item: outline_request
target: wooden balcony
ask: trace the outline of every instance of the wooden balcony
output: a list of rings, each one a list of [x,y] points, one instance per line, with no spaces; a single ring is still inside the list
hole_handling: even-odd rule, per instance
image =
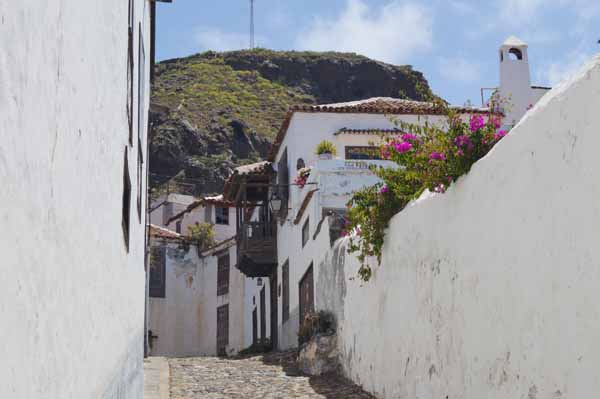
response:
[[[256,221],[243,223],[238,231],[238,243],[237,241],[238,257],[237,268],[248,277],[269,277],[277,266],[277,251],[276,226],[273,221]]]

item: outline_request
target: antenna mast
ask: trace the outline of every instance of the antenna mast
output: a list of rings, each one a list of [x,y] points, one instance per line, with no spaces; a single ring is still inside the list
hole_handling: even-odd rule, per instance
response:
[[[254,0],[250,0],[250,49],[254,49],[255,47],[255,38],[254,17]]]

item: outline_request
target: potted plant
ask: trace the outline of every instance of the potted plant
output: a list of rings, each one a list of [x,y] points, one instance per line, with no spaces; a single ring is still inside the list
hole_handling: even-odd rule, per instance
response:
[[[335,145],[331,142],[327,140],[323,140],[325,141],[320,142],[317,147],[316,149],[316,153],[319,157],[319,159],[324,160],[329,160],[333,158],[336,154],[336,150]]]

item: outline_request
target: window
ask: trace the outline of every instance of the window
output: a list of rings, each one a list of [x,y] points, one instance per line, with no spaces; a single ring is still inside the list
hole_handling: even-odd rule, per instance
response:
[[[163,246],[159,247],[152,247],[151,250],[150,269],[149,284],[149,297],[165,298],[166,284],[165,272],[166,268],[166,247]]]
[[[137,104],[138,112],[138,141],[141,143],[143,128],[145,120],[145,114],[144,110],[145,106],[145,94],[146,90],[145,79],[146,75],[145,66],[145,55],[144,38],[142,34],[142,26],[140,22],[139,26],[138,41],[139,48],[138,46],[138,100]]]
[[[282,267],[282,309],[282,322],[289,320],[290,312],[289,305],[290,307],[289,300],[290,296],[289,295],[289,259]]]
[[[302,247],[304,247],[308,241],[309,239],[309,218],[307,218],[302,228]]]
[[[217,295],[219,296],[228,294],[229,290],[229,285],[230,263],[229,252],[226,253],[218,257],[218,263],[217,286]]]
[[[205,207],[205,222],[208,223],[212,223],[212,206],[208,204],[206,204]]]
[[[138,137],[138,148],[137,171],[137,179],[138,183],[137,196],[137,209],[139,222],[141,223],[142,205],[143,180],[143,155],[141,141]]]
[[[133,123],[134,105],[133,96],[134,92],[133,81],[133,71],[134,67],[133,52],[133,28],[134,13],[133,0],[129,0],[128,31],[128,43],[127,66],[127,101],[126,108],[128,120],[129,136],[129,144],[133,146]]]
[[[225,207],[217,207],[215,208],[216,218],[216,224],[225,225],[229,225],[229,208]]]
[[[180,220],[176,222],[176,232],[180,234],[181,234],[182,225],[182,221]]]
[[[130,227],[131,197],[131,182],[129,172],[128,162],[127,155],[127,148],[126,146],[124,157],[123,185],[122,204],[122,226],[124,237],[125,245],[128,252],[129,250]]]
[[[379,150],[377,147],[369,146],[345,146],[345,159],[350,160],[380,160],[381,158]]]
[[[279,217],[280,216],[283,222],[287,216],[288,212],[289,186],[289,173],[288,164],[287,147],[283,153],[283,154],[278,163],[277,178],[278,183],[279,187],[279,196],[282,200],[281,208]]]
[[[509,51],[509,58],[512,60],[522,60],[523,56],[521,51],[519,49],[515,48],[511,48]]]

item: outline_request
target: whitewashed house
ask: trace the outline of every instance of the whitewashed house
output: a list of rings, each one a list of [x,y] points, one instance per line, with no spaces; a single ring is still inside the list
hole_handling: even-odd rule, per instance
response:
[[[0,222],[3,231],[0,235],[0,250],[3,255],[0,264],[0,310],[2,351],[0,397],[16,399],[49,398],[143,398],[146,192],[149,91],[154,49],[154,2],[145,0],[114,0],[92,1],[68,0],[47,2],[21,0],[0,2],[0,172]]]
[[[370,165],[394,167],[394,162],[379,159],[378,145],[383,137],[398,133],[392,119],[419,124],[427,123],[444,126],[446,118],[441,107],[428,103],[388,98],[374,98],[361,101],[338,104],[298,107],[290,111],[272,147],[269,159],[277,168],[277,187],[284,202],[277,224],[277,285],[281,287],[281,300],[279,304],[278,345],[283,349],[298,346],[297,335],[300,322],[307,313],[314,310],[315,282],[319,277],[318,265],[324,255],[339,236],[343,226],[346,205],[355,191],[379,182],[369,169]],[[320,160],[314,151],[321,140],[331,141],[336,147],[338,156],[330,160]],[[303,187],[293,184],[297,174],[297,167],[303,165],[313,167],[307,182]],[[489,114],[489,109],[454,107],[466,121],[473,114]]]
[[[150,335],[150,354],[160,356],[200,356],[233,355],[242,350],[269,338],[270,334],[266,327],[269,320],[268,308],[269,282],[246,277],[235,266],[237,253],[235,238],[235,208],[220,196],[197,199],[191,196],[178,194],[170,194],[165,198],[158,200],[152,211],[152,218],[157,224],[150,227],[150,245],[152,265],[149,283],[148,323]],[[210,223],[215,233],[216,244],[210,248],[200,251],[197,244],[189,238],[189,227],[198,223]]]
[[[346,204],[354,192],[361,188],[375,184],[378,180],[369,170],[370,165],[393,166],[393,162],[380,160],[377,148],[383,138],[398,133],[394,120],[417,124],[429,123],[444,127],[446,120],[443,109],[435,104],[390,98],[373,98],[360,101],[316,106],[298,106],[289,111],[275,140],[267,161],[239,168],[229,179],[224,197],[238,206],[237,222],[238,230],[238,268],[248,276],[269,278],[273,286],[272,306],[273,340],[277,348],[284,349],[298,346],[297,335],[300,321],[307,313],[314,310],[315,282],[319,277],[318,265],[342,231]],[[549,88],[531,87],[526,43],[510,37],[501,47],[500,64],[500,87],[493,90],[508,99],[498,111],[506,112],[511,119],[504,122],[507,127],[514,125],[525,113]],[[334,145],[337,155],[331,159],[320,159],[316,153],[316,146],[325,139]],[[474,114],[490,114],[489,108],[453,107],[466,121]],[[303,187],[294,183],[300,169],[311,167],[310,177]],[[247,212],[253,206],[254,212]]]
[[[529,109],[530,109],[552,88],[539,86],[532,86],[528,50],[528,45],[524,42],[513,35],[503,42],[500,48],[499,56],[500,78],[500,83],[499,87],[494,89],[501,97],[507,101],[502,110],[505,115],[504,123],[508,127],[512,127],[517,124]]]

